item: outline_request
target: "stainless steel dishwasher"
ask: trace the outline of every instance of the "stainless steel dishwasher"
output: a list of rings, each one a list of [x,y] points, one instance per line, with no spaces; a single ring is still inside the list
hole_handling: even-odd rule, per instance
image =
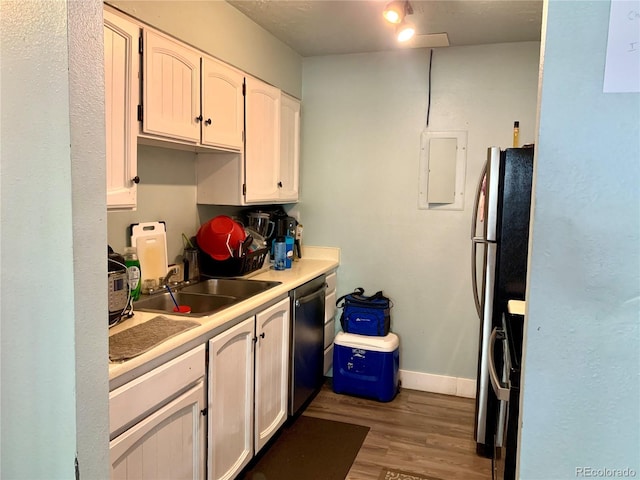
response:
[[[323,275],[302,285],[291,292],[291,308],[292,314],[290,380],[289,415],[296,415],[312,400],[323,384],[324,334],[325,298],[326,285],[325,276]]]

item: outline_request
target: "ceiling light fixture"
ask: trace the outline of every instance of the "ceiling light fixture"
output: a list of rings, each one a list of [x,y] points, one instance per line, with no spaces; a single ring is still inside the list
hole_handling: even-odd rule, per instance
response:
[[[396,28],[396,37],[398,42],[405,42],[409,40],[414,36],[415,32],[415,28],[412,23],[408,22],[405,18]]]
[[[408,0],[394,0],[387,4],[383,12],[383,17],[389,22],[396,25],[396,37],[399,42],[406,42],[415,35],[415,26],[406,20],[406,16],[414,13],[411,5]]]
[[[393,24],[399,24],[403,19],[405,15],[405,4],[408,3],[404,1],[394,0],[387,4],[383,12],[383,17],[389,22]]]

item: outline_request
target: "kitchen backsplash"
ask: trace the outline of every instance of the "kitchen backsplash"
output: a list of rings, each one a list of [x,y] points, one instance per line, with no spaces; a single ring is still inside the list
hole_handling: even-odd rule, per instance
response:
[[[196,205],[195,153],[191,152],[138,145],[138,175],[141,180],[138,186],[138,203],[136,211],[108,212],[108,243],[117,251],[122,252],[125,246],[129,245],[130,235],[129,226],[133,223],[156,221],[166,221],[168,258],[169,263],[173,263],[183,250],[182,233],[190,237],[195,235],[201,223],[218,214],[235,215],[241,208],[204,205]]]
[[[157,221],[164,221],[166,225],[168,262],[173,263],[179,260],[183,248],[182,233],[190,237],[195,235],[200,225],[214,216],[222,214],[232,216],[240,215],[247,207],[204,205],[196,204],[195,152],[168,149],[143,145],[138,145],[138,175],[141,179],[138,185],[137,211],[110,211],[107,215],[108,242],[116,252],[123,252],[130,242],[130,225],[134,223]],[[295,205],[284,205],[285,209],[294,215]]]

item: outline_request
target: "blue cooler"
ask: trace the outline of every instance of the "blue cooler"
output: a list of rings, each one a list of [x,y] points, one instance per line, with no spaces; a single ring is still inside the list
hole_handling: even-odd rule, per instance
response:
[[[383,402],[391,401],[398,391],[399,351],[399,339],[397,335],[390,333],[383,337],[369,336],[340,332],[334,338],[333,381],[333,392],[350,394],[373,398]]]

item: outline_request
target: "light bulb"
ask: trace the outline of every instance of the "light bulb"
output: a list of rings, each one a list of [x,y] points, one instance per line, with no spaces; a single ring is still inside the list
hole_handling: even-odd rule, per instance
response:
[[[414,36],[415,32],[415,27],[410,23],[404,20],[397,28],[396,32],[397,36],[397,40],[400,42],[406,42]]]
[[[405,12],[405,7],[404,2],[395,0],[389,3],[385,8],[383,12],[383,17],[389,22],[393,24],[399,24],[402,20],[404,16]]]

